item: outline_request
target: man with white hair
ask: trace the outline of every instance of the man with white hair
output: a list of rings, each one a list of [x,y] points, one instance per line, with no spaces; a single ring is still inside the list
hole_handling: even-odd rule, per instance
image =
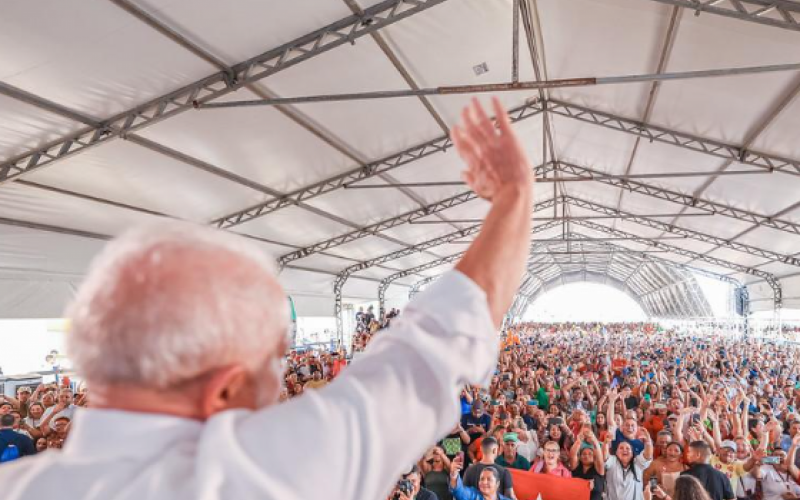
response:
[[[459,415],[458,395],[465,384],[489,384],[498,355],[497,329],[519,285],[530,244],[533,171],[500,103],[495,99],[496,127],[475,100],[463,114],[464,124],[452,131],[453,142],[468,166],[463,177],[478,195],[492,203],[481,232],[455,268],[411,302],[389,331],[374,338],[363,358],[348,368],[328,386],[277,406],[288,340],[288,303],[267,257],[243,238],[182,223],[131,231],[109,244],[95,262],[68,312],[72,323],[66,346],[76,368],[91,389],[93,407],[76,412],[69,438],[61,453],[49,453],[0,468],[4,500],[52,498],[136,500],[153,499],[373,499],[387,496],[394,480],[436,440],[446,435]],[[403,411],[398,413],[395,402],[403,401]]]

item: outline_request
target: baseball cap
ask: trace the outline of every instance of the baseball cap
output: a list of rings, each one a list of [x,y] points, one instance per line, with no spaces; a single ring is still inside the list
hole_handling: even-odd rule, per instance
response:
[[[729,448],[735,452],[737,452],[737,446],[735,442],[731,440],[726,440],[721,443],[721,448]]]
[[[508,442],[512,441],[515,442],[519,442],[518,435],[517,433],[505,433],[503,439],[504,442]]]

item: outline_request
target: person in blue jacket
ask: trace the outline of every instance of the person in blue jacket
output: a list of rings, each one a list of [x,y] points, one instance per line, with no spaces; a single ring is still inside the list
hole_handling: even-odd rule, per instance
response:
[[[490,466],[482,469],[478,484],[478,488],[468,487],[464,486],[459,473],[463,465],[463,454],[451,462],[450,487],[454,500],[512,500],[509,498],[499,493],[500,479],[500,474],[497,468]]]

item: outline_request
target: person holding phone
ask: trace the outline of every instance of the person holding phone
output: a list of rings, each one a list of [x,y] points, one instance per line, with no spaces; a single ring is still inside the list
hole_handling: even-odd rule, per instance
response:
[[[789,453],[779,449],[774,452],[769,456],[763,457],[756,473],[760,477],[764,500],[800,500],[800,486],[797,485],[800,478],[800,472],[794,462],[795,457],[800,439],[798,441],[793,443]]]
[[[463,455],[459,455],[451,464],[450,483],[451,492],[455,500],[514,500],[510,497],[506,496],[501,493],[501,475],[497,467],[489,466],[481,470],[477,487],[464,486],[459,473],[463,466]]]

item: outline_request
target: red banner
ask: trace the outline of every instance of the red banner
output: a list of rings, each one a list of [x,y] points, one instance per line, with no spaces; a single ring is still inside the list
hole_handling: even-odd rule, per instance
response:
[[[581,479],[568,479],[546,474],[541,474],[508,468],[513,478],[514,491],[518,500],[537,500],[541,494],[541,500],[588,500],[590,496],[589,481]]]

